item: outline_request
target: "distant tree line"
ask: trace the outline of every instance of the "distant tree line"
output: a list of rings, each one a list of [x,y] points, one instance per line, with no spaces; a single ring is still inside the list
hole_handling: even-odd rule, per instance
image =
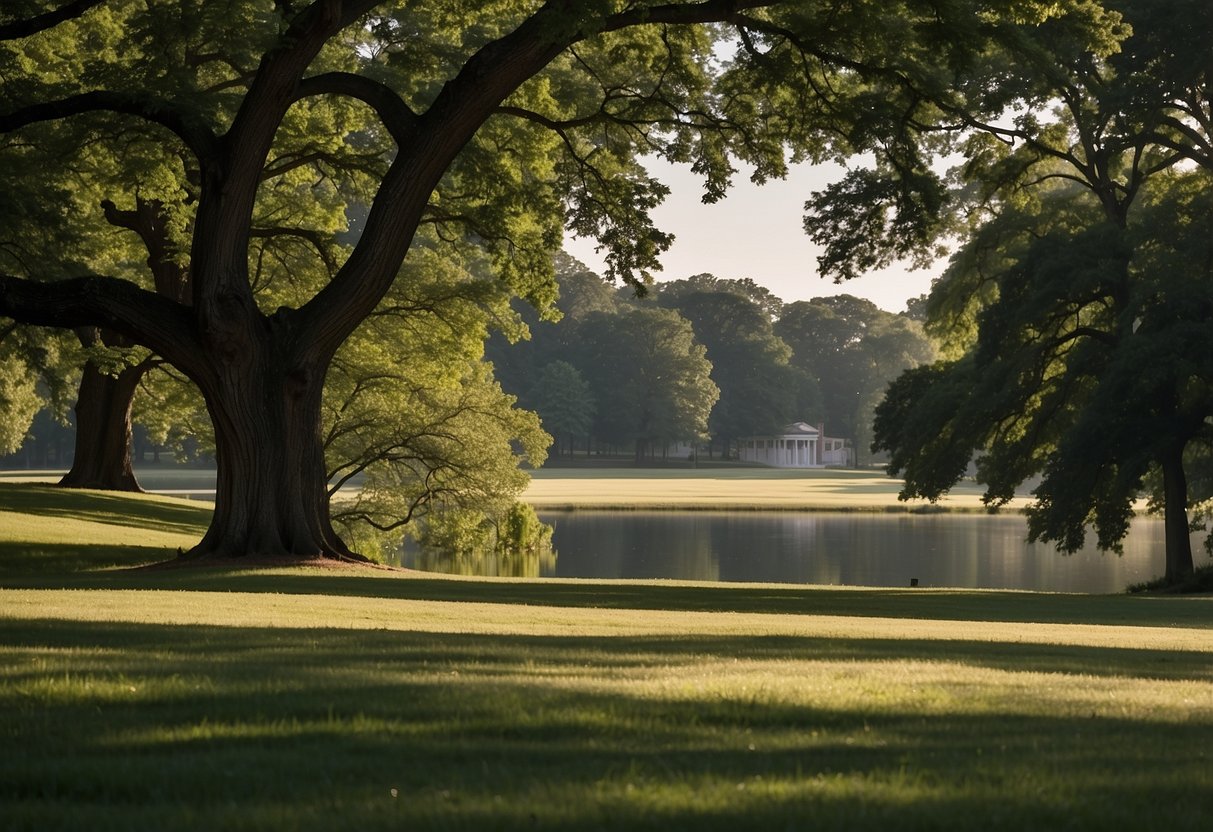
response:
[[[546,430],[554,437],[553,455],[596,454],[633,455],[635,459],[668,459],[669,452],[699,443],[710,458],[734,456],[738,439],[773,433],[794,419],[825,424],[831,435],[847,438],[857,447],[870,441],[872,410],[890,380],[906,369],[933,360],[936,352],[917,319],[881,310],[872,303],[846,294],[786,304],[750,279],[729,279],[706,274],[656,284],[642,297],[609,283],[572,257],[557,255],[558,319],[544,319],[523,308],[530,338],[512,343],[501,335],[490,340],[487,354],[504,389],[517,396],[521,405],[538,413]]]

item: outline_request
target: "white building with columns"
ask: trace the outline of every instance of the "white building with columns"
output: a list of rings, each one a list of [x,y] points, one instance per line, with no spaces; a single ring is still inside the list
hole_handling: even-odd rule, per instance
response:
[[[832,465],[844,466],[850,464],[850,450],[843,439],[824,436],[824,425],[812,426],[802,421],[786,425],[778,435],[748,437],[739,441],[739,460],[784,468],[817,468]]]

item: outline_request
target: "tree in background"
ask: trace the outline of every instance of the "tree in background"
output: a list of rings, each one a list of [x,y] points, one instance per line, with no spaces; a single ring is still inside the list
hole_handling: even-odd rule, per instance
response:
[[[22,446],[35,416],[43,406],[43,400],[37,389],[38,378],[19,354],[4,343],[12,338],[11,333],[0,342],[0,409],[5,416],[0,421],[0,454],[8,455],[15,452]]]
[[[746,299],[761,309],[769,321],[777,319],[782,313],[784,303],[766,287],[759,285],[749,278],[721,278],[709,273],[702,273],[685,278],[663,282],[660,286],[660,296],[664,305],[677,307],[685,296],[698,293],[729,293]]]
[[[551,314],[543,316],[532,306],[516,300],[510,306],[521,322],[521,327],[507,332],[495,331],[486,345],[486,355],[504,389],[517,396],[521,405],[533,410],[538,408],[532,394],[536,391],[535,380],[545,366],[556,361],[567,361],[580,368],[580,343],[576,328],[592,312],[617,313],[622,302],[617,288],[579,261],[561,251],[554,259],[554,277],[558,295]],[[599,401],[602,391],[591,391]]]
[[[860,368],[863,363],[860,345],[867,332],[884,313],[870,301],[847,295],[839,295],[786,304],[782,317],[775,324],[775,333],[788,344],[793,353],[793,364],[811,375],[821,391],[824,421],[831,435],[846,437],[854,442],[863,392],[859,388]]]
[[[83,347],[102,353],[87,360],[82,369],[75,405],[75,440],[72,466],[60,482],[60,486],[125,491],[141,491],[131,464],[132,416],[135,393],[143,379],[162,362],[144,350],[133,350],[134,343],[127,337],[99,327],[79,327],[76,331]],[[111,226],[133,232],[147,252],[146,264],[156,292],[179,303],[185,303],[189,295],[189,273],[178,252],[171,225],[172,219],[160,200],[136,196],[132,210],[120,210],[109,200],[100,201],[105,220]],[[124,351],[117,360],[111,354],[108,368],[101,347],[119,348]]]
[[[576,367],[566,361],[556,360],[543,366],[535,379],[529,399],[540,418],[545,430],[552,434],[555,441],[555,451],[559,456],[562,438],[569,455],[573,455],[576,439],[589,437],[596,414],[595,399],[588,384]]]
[[[821,392],[822,418],[830,434],[850,439],[855,449],[855,463],[860,463],[860,449],[870,440],[873,411],[889,383],[905,370],[934,360],[935,348],[918,323],[905,316],[886,312],[867,300],[844,294],[787,304],[773,331],[793,349],[792,365],[812,378]]]
[[[711,366],[689,323],[670,310],[639,305],[625,314],[590,313],[577,329],[583,345],[581,369],[592,389],[603,392],[594,425],[594,436],[612,445],[633,447],[638,463],[664,445],[673,442],[697,441],[707,434],[709,415],[720,393],[710,377]]]
[[[1186,467],[1204,457],[1211,402],[1208,334],[1210,311],[1208,225],[1213,105],[1209,97],[1208,39],[1213,13],[1207,4],[1115,2],[1133,29],[1120,50],[1086,51],[1063,26],[1022,44],[1022,61],[994,68],[981,93],[954,103],[954,112],[976,131],[968,145],[968,238],[930,298],[931,327],[949,338],[948,361],[903,376],[881,406],[875,442],[892,453],[891,471],[906,471],[906,493],[936,498],[956,481],[974,456],[991,505],[1002,504],[1031,475],[1042,474],[1030,516],[1030,536],[1073,552],[1093,524],[1102,548],[1118,548],[1141,492],[1152,490],[1166,522],[1166,580],[1177,582],[1193,570],[1187,510],[1192,500]],[[1057,104],[1051,121],[1040,120],[1035,107]],[[1011,108],[1021,111],[1009,125],[998,118]]]
[[[661,284],[656,298],[660,304],[674,309],[691,323],[697,342],[704,346],[706,358],[711,363],[711,378],[721,392],[707,422],[713,442],[719,443],[723,454],[728,456],[732,442],[740,437],[772,433],[797,417],[808,418],[796,409],[809,394],[799,390],[801,378],[789,367],[790,349],[773,332],[769,310],[783,305],[768,292],[754,292],[752,281],[738,282],[743,291],[730,291],[722,289],[730,283],[702,275],[688,280]],[[713,285],[716,289],[689,289],[689,285]],[[756,295],[766,301],[762,306],[752,298]]]
[[[872,445],[876,408],[893,380],[906,370],[931,363],[937,356],[937,350],[919,323],[905,316],[886,313],[859,342],[854,359],[855,384],[858,392],[858,406],[854,426],[855,464],[861,463],[861,453]]]
[[[714,370],[690,323],[676,311],[655,307],[650,299],[638,299],[632,290],[621,291],[578,261],[563,254],[555,258],[558,320],[543,320],[535,313],[519,309],[528,333],[514,344],[502,335],[491,340],[487,351],[504,388],[516,394],[523,405],[540,413],[546,426],[556,434],[588,437],[588,446],[626,450],[639,462],[650,457],[667,444],[699,440],[707,433],[706,422],[719,393],[709,374]],[[758,307],[736,294],[727,295],[752,311]]]

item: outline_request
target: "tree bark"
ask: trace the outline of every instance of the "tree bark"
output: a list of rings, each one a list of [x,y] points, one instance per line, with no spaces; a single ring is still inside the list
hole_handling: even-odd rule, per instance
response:
[[[243,357],[239,371],[219,372],[199,381],[215,431],[217,468],[215,512],[204,539],[188,553],[188,557],[238,558],[247,557],[367,559],[351,552],[333,529],[329,512],[326,473],[320,425],[320,407],[325,367],[317,362],[307,366],[255,349]]]
[[[58,485],[66,487],[143,492],[132,470],[131,454],[132,433],[131,414],[133,399],[138,383],[150,367],[145,363],[125,369],[116,377],[102,373],[91,360],[84,368],[77,399],[75,453],[72,467]],[[175,261],[167,231],[168,222],[163,205],[159,201],[137,198],[135,210],[121,211],[109,199],[100,203],[107,220],[114,227],[128,229],[138,234],[148,253],[147,263],[152,273],[157,293],[178,302],[184,301],[188,294],[189,274],[187,269]],[[85,347],[100,344],[130,346],[132,340],[92,327],[85,327],[76,332]]]
[[[1179,446],[1169,450],[1162,462],[1164,485],[1164,515],[1166,566],[1165,579],[1167,583],[1176,583],[1194,572],[1194,566],[1186,507],[1188,499],[1188,491],[1183,464],[1183,447]]]
[[[84,367],[75,408],[76,420],[75,452],[72,467],[58,484],[63,487],[135,492],[143,492],[133,471],[131,456],[132,425],[131,416],[133,398],[138,384],[148,367],[142,364],[125,368],[115,377],[101,371],[90,360]]]

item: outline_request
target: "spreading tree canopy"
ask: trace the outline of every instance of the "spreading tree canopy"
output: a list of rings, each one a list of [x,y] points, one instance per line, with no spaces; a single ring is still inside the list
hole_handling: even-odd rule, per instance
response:
[[[491,0],[483,3],[290,0],[103,0],[56,4],[6,3],[0,24],[0,168],[21,173],[45,218],[46,245],[0,274],[0,315],[31,325],[105,330],[153,352],[201,391],[214,432],[219,481],[213,522],[194,555],[349,556],[330,515],[321,424],[325,381],[337,352],[386,299],[422,229],[438,248],[477,248],[495,285],[545,308],[553,298],[550,262],[564,228],[601,241],[611,277],[643,285],[670,239],[649,220],[664,191],[635,160],[646,152],[693,164],[710,200],[724,193],[736,157],[753,164],[758,180],[784,174],[787,161],[882,148],[903,173],[926,171],[926,159],[908,135],[924,112],[906,78],[941,86],[987,44],[1088,4],[989,0],[960,7],[927,2],[855,3],[725,0],[681,2]],[[171,257],[189,283],[178,296],[157,286],[154,263],[142,269],[83,238],[122,232],[103,221],[107,204],[124,213],[153,207]],[[263,280],[295,270],[263,268],[268,259],[308,256],[304,279],[265,287]],[[333,247],[353,205],[366,208],[354,243]],[[27,223],[31,213],[6,204],[0,222]]]
[[[1209,441],[1207,421],[1213,416],[1209,335],[1211,309],[1209,203],[1213,117],[1208,58],[1213,11],[1206,3],[1109,2],[1132,28],[1121,49],[1089,51],[1063,26],[1014,47],[1020,62],[994,67],[989,92],[949,106],[954,118],[973,130],[964,167],[966,239],[928,302],[932,328],[948,342],[948,360],[899,378],[878,411],[876,445],[892,452],[892,470],[906,472],[906,494],[935,498],[959,479],[974,455],[991,504],[1003,504],[1031,475],[1042,475],[1030,513],[1030,535],[1072,551],[1083,545],[1087,527],[1094,525],[1102,548],[1117,548],[1128,527],[1136,499],[1152,490],[1165,514],[1167,579],[1177,580],[1193,570],[1187,510],[1191,502],[1186,467]]]

